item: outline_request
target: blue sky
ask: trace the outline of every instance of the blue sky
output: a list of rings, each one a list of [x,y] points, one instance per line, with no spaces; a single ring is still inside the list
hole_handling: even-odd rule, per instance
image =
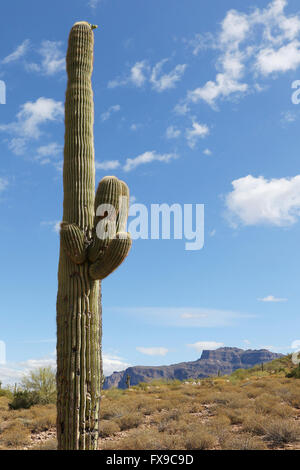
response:
[[[215,0],[208,2],[172,0],[81,0],[44,2],[11,0],[1,7],[0,78],[6,85],[6,104],[0,104],[0,143],[1,277],[0,340],[6,343],[7,363],[0,365],[0,379],[15,382],[29,368],[55,362],[55,312],[59,242],[57,228],[62,216],[62,158],[64,127],[63,114],[66,84],[65,59],[68,33],[74,22],[84,20],[100,25],[95,31],[95,54],[94,71],[96,182],[109,173],[127,181],[134,202],[142,204],[205,204],[205,244],[201,251],[185,251],[185,240],[136,240],[127,261],[103,283],[103,345],[105,374],[123,369],[130,364],[158,365],[198,359],[203,348],[214,348],[222,345],[253,349],[266,347],[279,352],[293,351],[292,342],[299,339],[299,256],[298,243],[300,235],[299,106],[292,101],[293,83],[300,78],[300,10],[296,0],[251,1]]]

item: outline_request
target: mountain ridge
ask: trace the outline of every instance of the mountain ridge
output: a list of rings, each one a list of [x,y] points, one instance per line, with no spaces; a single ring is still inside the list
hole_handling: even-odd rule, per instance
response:
[[[113,372],[110,376],[106,377],[103,386],[104,390],[114,387],[123,389],[127,387],[126,382],[127,375],[130,375],[130,385],[137,385],[141,382],[149,382],[154,379],[182,380],[203,378],[221,373],[223,375],[232,373],[234,370],[242,368],[247,369],[261,363],[269,362],[283,356],[283,354],[273,353],[266,349],[253,350],[249,349],[245,350],[234,347],[223,347],[213,350],[203,350],[200,358],[194,361],[183,362],[169,365],[155,366],[132,366],[122,371]]]

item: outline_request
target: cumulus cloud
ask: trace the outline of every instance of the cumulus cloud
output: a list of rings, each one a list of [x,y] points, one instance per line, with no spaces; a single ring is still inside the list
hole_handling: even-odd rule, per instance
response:
[[[46,123],[61,120],[64,113],[63,103],[49,98],[40,97],[34,102],[27,102],[21,106],[21,108],[16,117],[16,121],[8,124],[0,124],[0,131],[13,135],[9,142],[9,146],[12,151],[17,154],[25,153],[27,141],[39,139],[43,132],[42,132],[41,127]]]
[[[212,151],[210,149],[206,148],[205,150],[204,148],[203,154],[208,156],[212,155]]]
[[[229,99],[241,96],[251,91],[256,91],[262,88],[257,82],[257,77],[265,78],[274,73],[284,73],[298,68],[300,64],[300,14],[287,15],[285,11],[287,0],[273,0],[264,8],[257,8],[252,10],[247,14],[233,9],[228,11],[215,38],[210,37],[208,42],[203,40],[203,35],[196,35],[194,39],[193,52],[196,56],[204,45],[219,51],[216,66],[217,73],[214,78],[188,92],[185,101],[178,104],[182,109],[190,103],[198,103],[201,99],[216,109],[219,99]]]
[[[205,124],[201,124],[194,121],[191,129],[187,129],[186,132],[186,137],[189,147],[193,149],[196,146],[198,139],[201,139],[205,137],[209,134],[209,127]]]
[[[298,220],[300,213],[300,175],[290,178],[266,179],[262,176],[256,177],[249,175],[232,182],[233,189],[226,197],[225,201],[227,209],[227,214],[231,222],[235,225],[241,224],[246,226],[262,224],[267,224],[277,226],[288,226],[294,224]]]
[[[40,63],[27,63],[25,68],[29,71],[32,71],[41,73],[45,75],[51,76],[58,72],[65,70],[65,55],[61,49],[62,45],[62,42],[45,40],[46,41],[42,41],[41,47],[37,51],[41,58]]]
[[[148,66],[146,62],[147,61],[139,61],[134,64],[131,68],[128,76],[124,78],[119,78],[112,80],[108,82],[108,88],[115,88],[119,86],[123,86],[129,84],[133,85],[137,87],[142,87],[146,80],[145,72],[148,70]]]
[[[300,42],[296,40],[278,49],[271,48],[267,48],[263,49],[258,53],[256,61],[256,66],[260,73],[264,75],[268,75],[275,72],[286,72],[290,70],[296,70],[300,63]]]
[[[13,62],[14,62],[25,56],[29,48],[30,43],[30,39],[26,39],[10,54],[7,56],[2,60],[2,64],[7,64]]]
[[[60,229],[61,221],[57,221],[57,220],[55,221],[43,221],[39,224],[42,226],[47,226],[51,228],[53,232],[57,233],[58,234],[60,233]]]
[[[164,64],[170,60],[168,59],[163,59],[151,68],[146,60],[136,62],[131,68],[128,75],[123,78],[117,78],[108,82],[108,88],[114,88],[120,86],[124,86],[129,84],[141,88],[147,81],[151,84],[153,89],[158,92],[161,92],[167,89],[174,88],[179,80],[180,81],[186,69],[186,64],[178,64],[172,70],[167,73],[163,73]]]
[[[113,113],[119,112],[121,108],[120,105],[117,104],[117,105],[110,106],[105,112],[100,115],[102,121],[105,121],[109,119]]]
[[[149,348],[143,347],[136,347],[136,350],[142,353],[143,354],[151,356],[164,356],[168,353],[168,349],[163,347],[147,347]]]
[[[213,350],[218,348],[224,346],[224,343],[212,341],[200,341],[192,344],[188,344],[187,346],[194,349],[198,352],[200,352],[203,350]]]
[[[185,64],[179,64],[173,69],[169,73],[163,74],[162,71],[164,65],[169,59],[164,59],[157,63],[153,68],[150,78],[150,82],[152,86],[156,91],[161,92],[167,89],[174,88],[179,80],[180,81],[186,69],[187,65]]]
[[[37,359],[30,359],[25,361],[15,362],[9,362],[5,364],[0,364],[0,374],[1,380],[3,384],[12,384],[20,382],[24,376],[28,375],[31,371],[42,367],[46,367],[51,366],[54,370],[56,367],[56,362],[55,353],[50,355],[43,358]],[[103,353],[103,370],[105,377],[111,374],[115,371],[120,371],[125,369],[131,365],[122,358],[116,355],[107,354]]]
[[[0,375],[2,383],[6,385],[9,384],[19,383],[22,379],[24,377],[29,374],[33,370],[39,368],[52,366],[53,370],[56,366],[56,362],[55,357],[49,355],[49,356],[39,359],[30,359],[26,361],[16,362],[9,362],[5,364],[0,364]]]
[[[155,161],[159,161],[161,162],[168,163],[173,159],[179,158],[178,157],[178,155],[173,153],[165,154],[158,154],[157,152],[153,151],[148,151],[134,158],[127,158],[126,162],[123,168],[125,170],[124,171],[128,172],[132,170],[141,165]]]
[[[96,170],[104,170],[104,171],[108,170],[112,170],[117,168],[120,166],[120,162],[117,160],[106,160],[108,161],[99,162],[95,161],[95,166]]]
[[[51,158],[55,157],[60,154],[62,153],[63,147],[55,142],[53,142],[46,145],[41,146],[37,148],[37,154],[36,159],[39,163],[43,165],[52,162]]]
[[[285,298],[276,298],[276,297],[272,295],[269,295],[263,298],[259,298],[258,300],[262,302],[285,302],[288,300]]]
[[[121,371],[131,366],[131,364],[127,362],[121,357],[117,356],[119,355],[106,354],[104,352],[103,357],[103,371],[105,376],[109,376],[110,375],[114,372]]]
[[[166,131],[166,135],[167,139],[175,139],[179,137],[181,133],[181,131],[173,126],[169,126]]]

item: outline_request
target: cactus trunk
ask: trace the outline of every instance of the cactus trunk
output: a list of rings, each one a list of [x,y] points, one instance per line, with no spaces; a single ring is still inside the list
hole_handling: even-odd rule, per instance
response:
[[[65,137],[63,179],[64,189],[63,220],[60,233],[60,254],[58,274],[57,315],[57,426],[58,448],[62,450],[94,450],[98,448],[100,395],[102,367],[101,358],[102,316],[101,303],[101,281],[119,266],[128,254],[131,244],[130,236],[124,232],[128,211],[128,206],[121,215],[118,199],[122,197],[129,198],[128,186],[114,177],[106,177],[100,182],[95,199],[95,175],[93,130],[94,108],[91,80],[93,65],[93,26],[85,22],[79,22],[74,25],[70,32],[67,56],[67,66],[68,80],[65,104]],[[97,217],[95,211],[102,203],[111,204],[115,207],[117,218],[115,231],[109,230],[105,240],[98,240],[96,233],[96,224],[105,217]]]
[[[93,130],[93,95],[91,83],[91,76],[93,64],[93,33],[89,25],[80,22],[72,28],[69,39],[67,58],[68,81],[65,104],[65,138],[63,175],[64,189],[63,223],[61,233],[61,241],[58,280],[57,317],[57,363],[58,407],[57,432],[59,449],[97,449],[99,417],[100,383],[101,383],[100,344],[99,281],[91,279],[89,275],[89,265],[83,249],[85,243],[91,238],[94,220],[95,177]],[[75,253],[84,261],[81,265],[71,260],[72,241],[75,245]]]

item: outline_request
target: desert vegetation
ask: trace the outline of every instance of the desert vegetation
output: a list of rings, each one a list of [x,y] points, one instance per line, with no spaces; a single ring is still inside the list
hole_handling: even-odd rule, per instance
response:
[[[99,449],[116,450],[172,449],[189,450],[249,450],[300,449],[300,382],[297,378],[297,368],[292,367],[290,357],[287,356],[262,366],[257,366],[249,370],[238,370],[229,376],[215,377],[185,382],[175,381],[155,381],[128,388],[124,390],[113,388],[102,393]],[[36,379],[42,375],[41,371],[37,371],[16,390],[2,389],[0,393],[0,449],[35,449],[39,450],[56,449],[56,411],[53,390],[46,400],[44,383]],[[11,405],[20,391],[31,393],[33,382],[36,395],[43,397],[38,404],[33,404],[28,408],[13,409]],[[51,371],[46,372],[50,381]]]

